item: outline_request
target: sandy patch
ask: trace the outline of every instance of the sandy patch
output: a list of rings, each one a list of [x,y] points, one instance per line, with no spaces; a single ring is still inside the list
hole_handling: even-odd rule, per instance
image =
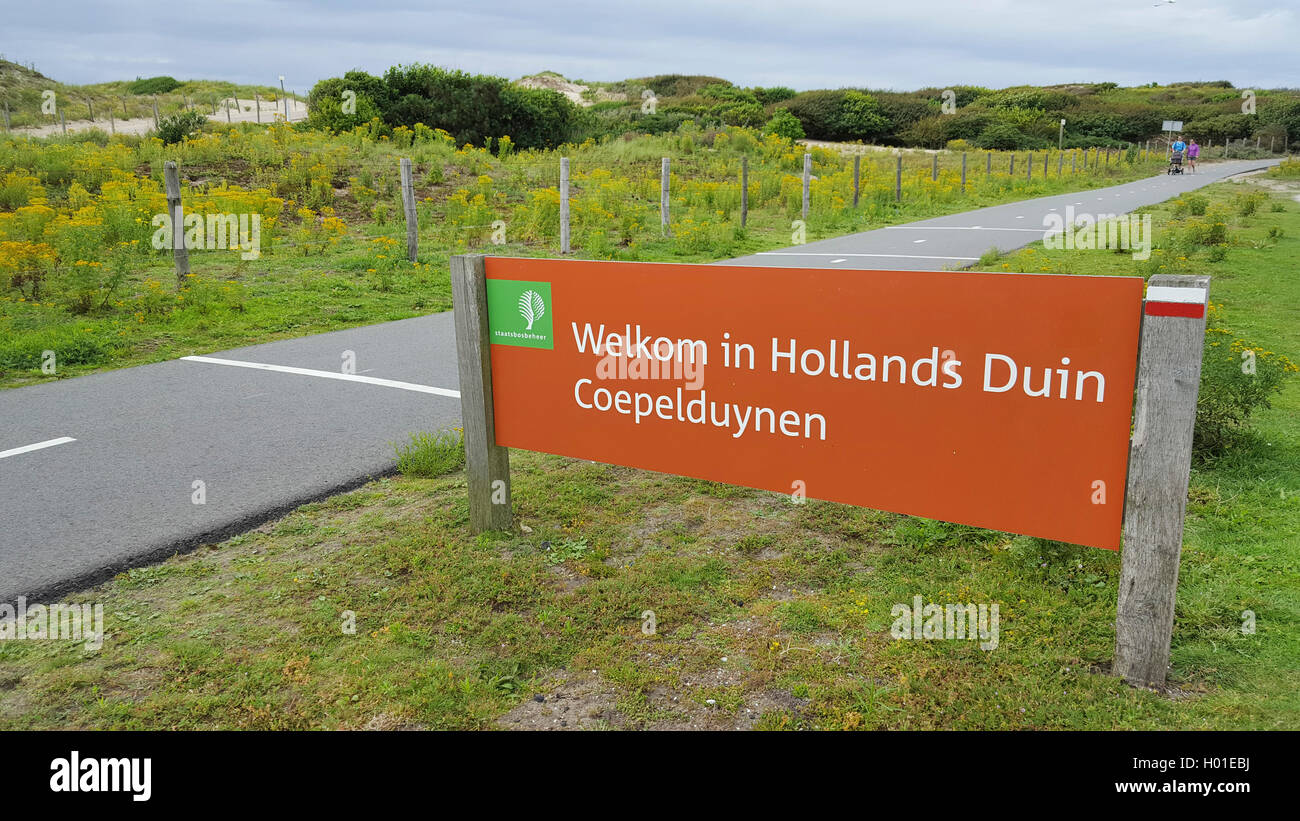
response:
[[[217,103],[217,113],[213,114],[209,105],[197,104],[192,107],[206,112],[209,120],[215,122],[244,123],[268,123],[284,119],[284,101],[275,102],[228,98]],[[69,121],[65,125],[68,133],[98,129],[105,132],[135,135],[144,135],[155,128],[153,117],[135,118],[125,120],[103,116],[92,121],[84,119]],[[14,133],[37,137],[55,136],[63,132],[63,125],[55,124],[14,128]],[[289,122],[295,122],[307,119],[308,109],[304,101],[289,99]]]
[[[616,101],[626,101],[628,95],[621,93],[612,93],[602,89],[596,89],[593,95],[594,99],[588,99],[585,93],[589,91],[589,86],[572,82],[556,75],[544,74],[521,78],[515,84],[527,88],[540,88],[559,92],[575,104],[584,107],[589,107],[597,102]]]

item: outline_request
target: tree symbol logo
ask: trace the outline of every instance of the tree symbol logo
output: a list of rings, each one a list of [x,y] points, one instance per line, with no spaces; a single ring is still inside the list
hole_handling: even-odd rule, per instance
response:
[[[527,322],[526,330],[532,331],[533,323],[545,315],[545,304],[541,295],[533,290],[528,290],[521,295],[519,301],[519,313]]]

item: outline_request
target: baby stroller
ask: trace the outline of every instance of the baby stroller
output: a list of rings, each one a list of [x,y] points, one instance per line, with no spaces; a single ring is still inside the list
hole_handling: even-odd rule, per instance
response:
[[[1184,173],[1183,162],[1184,156],[1184,152],[1175,151],[1171,153],[1169,165],[1167,170],[1167,174],[1180,174]]]

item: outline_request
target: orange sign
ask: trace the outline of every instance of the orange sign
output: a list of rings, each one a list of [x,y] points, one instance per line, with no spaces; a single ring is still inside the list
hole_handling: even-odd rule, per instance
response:
[[[486,260],[496,444],[752,487],[1105,548],[1119,547],[1143,292],[1142,278],[944,272],[878,271],[490,258]]]

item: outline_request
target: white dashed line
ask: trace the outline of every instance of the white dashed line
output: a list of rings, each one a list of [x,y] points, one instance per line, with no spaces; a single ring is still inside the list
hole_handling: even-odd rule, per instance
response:
[[[950,260],[976,260],[979,258],[973,257],[941,256],[895,254],[870,254],[866,253],[840,254],[801,252],[757,252],[756,256],[829,257],[839,256],[846,257],[885,258],[933,259]]]
[[[75,438],[65,436],[49,440],[11,449],[0,451],[0,459],[59,445],[77,441]]]
[[[846,261],[846,259],[841,257],[836,259],[831,260],[831,263],[841,263]]]
[[[882,230],[931,230],[942,231],[965,230],[1004,231],[1026,231],[1037,232],[1037,229],[1030,229],[1015,227],[995,227],[973,226],[885,226]]]
[[[180,358],[185,361],[222,365],[347,381],[419,392],[454,398],[460,398],[459,391],[452,390],[406,382],[357,375],[260,363],[232,360],[201,356],[188,356]]]

